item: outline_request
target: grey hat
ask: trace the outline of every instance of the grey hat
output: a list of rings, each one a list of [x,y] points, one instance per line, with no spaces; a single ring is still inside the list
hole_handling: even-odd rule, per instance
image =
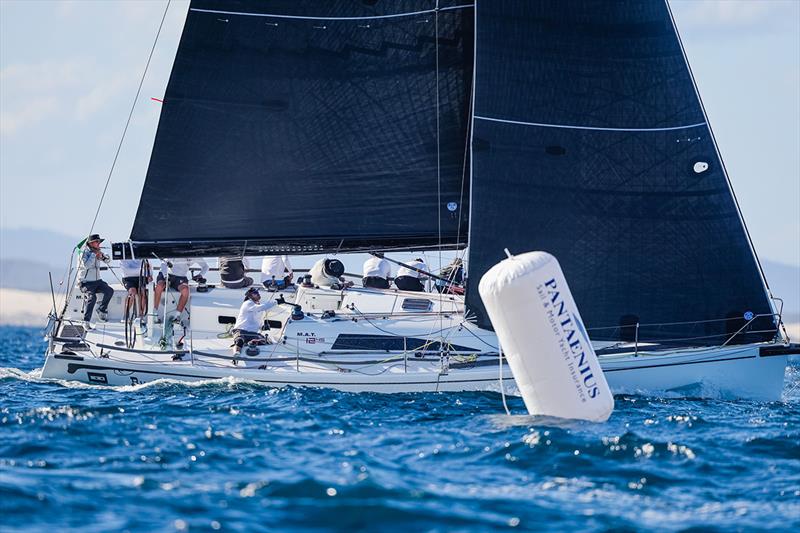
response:
[[[250,298],[250,296],[254,294],[258,294],[260,295],[259,289],[257,287],[253,286],[248,289],[245,293],[244,297],[244,301],[245,301]]]

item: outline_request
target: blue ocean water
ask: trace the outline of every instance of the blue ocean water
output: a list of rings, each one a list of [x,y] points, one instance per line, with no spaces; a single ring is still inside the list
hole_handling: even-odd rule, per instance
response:
[[[0,331],[0,523],[1,531],[212,531],[341,530],[345,531],[642,530],[800,530],[800,359],[791,364],[781,403],[617,396],[616,412],[606,424],[556,422],[527,417],[520,398],[509,399],[514,417],[505,416],[498,393],[432,394],[355,394],[313,389],[273,389],[250,383],[230,381],[189,385],[166,382],[114,389],[37,379],[43,347],[40,330],[3,327]]]

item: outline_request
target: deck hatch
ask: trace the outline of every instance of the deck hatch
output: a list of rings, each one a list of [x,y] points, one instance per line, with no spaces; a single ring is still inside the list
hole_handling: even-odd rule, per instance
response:
[[[346,351],[350,350],[395,351],[401,351],[405,350],[412,351],[440,352],[440,342],[421,338],[386,335],[356,334],[340,334],[336,339],[331,349]],[[473,348],[445,343],[443,347],[445,351],[474,352]]]
[[[427,312],[431,310],[433,306],[432,301],[428,299],[418,298],[405,298],[403,301],[401,306],[403,310],[408,311]]]
[[[69,324],[65,324],[61,329],[59,336],[65,338],[82,338],[85,332],[85,330],[82,326],[78,325]]]

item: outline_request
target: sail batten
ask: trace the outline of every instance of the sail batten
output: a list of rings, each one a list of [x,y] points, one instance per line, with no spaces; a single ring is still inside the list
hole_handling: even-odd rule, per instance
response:
[[[601,127],[582,125],[550,124],[500,118],[496,117],[478,116],[474,116],[474,120],[481,120],[520,125],[555,128],[602,131],[644,132],[655,131],[670,131],[690,129],[707,125],[706,122],[678,126],[664,127],[638,128],[610,127]]]
[[[285,14],[217,10],[196,8],[190,8],[190,11],[225,15],[250,16],[283,19],[312,20],[337,21],[370,20],[376,20],[435,13],[441,11],[472,8],[473,4],[463,4],[465,5],[447,6],[417,11],[388,14],[378,15],[356,16],[342,16],[338,17],[332,16],[289,15]]]

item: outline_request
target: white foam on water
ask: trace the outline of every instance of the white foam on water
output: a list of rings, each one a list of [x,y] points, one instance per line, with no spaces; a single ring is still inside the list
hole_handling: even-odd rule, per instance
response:
[[[186,388],[221,387],[233,389],[240,385],[257,386],[267,389],[274,388],[274,386],[256,381],[229,376],[224,378],[196,380],[189,381],[166,378],[162,378],[134,385],[114,386],[91,384],[78,381],[41,377],[42,369],[38,368],[28,372],[14,367],[0,367],[0,380],[7,379],[15,379],[26,382],[46,384],[55,384],[66,388],[79,389],[92,389],[122,392],[136,392],[147,389],[176,385]]]

